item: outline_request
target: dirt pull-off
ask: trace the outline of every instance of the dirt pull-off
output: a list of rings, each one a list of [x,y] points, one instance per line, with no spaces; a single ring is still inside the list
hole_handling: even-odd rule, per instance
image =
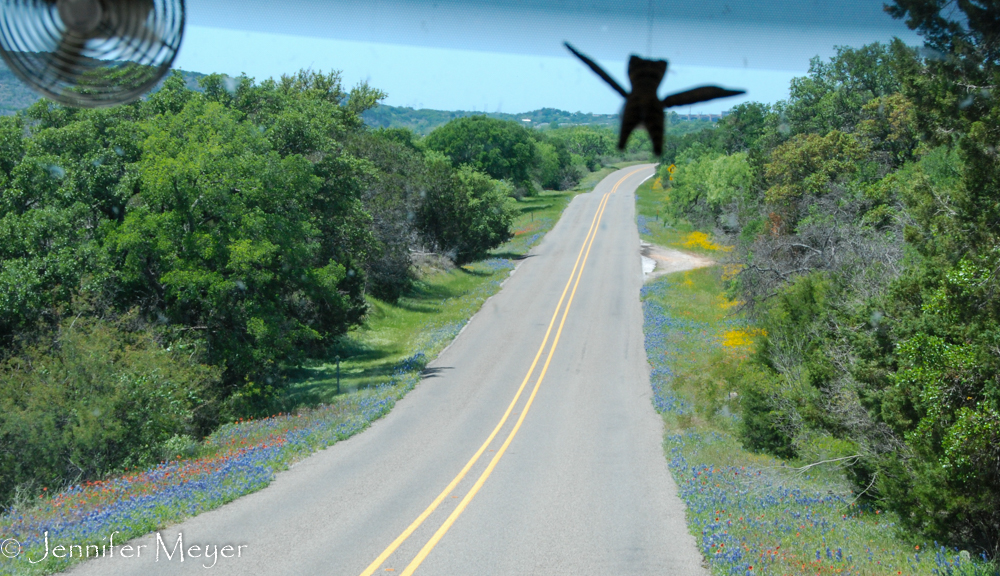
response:
[[[641,253],[644,281],[648,281],[659,276],[670,273],[695,269],[716,264],[715,260],[685,252],[648,243],[641,241]]]

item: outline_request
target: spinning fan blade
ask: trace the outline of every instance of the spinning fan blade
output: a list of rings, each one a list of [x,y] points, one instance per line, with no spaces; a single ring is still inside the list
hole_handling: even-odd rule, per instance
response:
[[[86,39],[71,33],[67,33],[62,36],[56,49],[48,55],[51,71],[60,76],[67,78],[72,78],[79,74],[80,64],[83,58],[83,54],[86,44]]]
[[[184,0],[0,0],[0,54],[14,73],[38,92],[62,104],[83,107],[109,106],[134,100],[152,88],[168,72],[180,46],[184,27]]]
[[[55,4],[60,18],[68,31],[84,37],[91,33],[100,23],[103,17],[103,10],[99,0],[57,0]]]
[[[128,39],[132,41],[147,42],[155,44],[160,42],[160,37],[148,25],[149,17],[155,8],[153,0],[111,0],[108,4],[114,8],[108,12],[102,23],[101,32]]]

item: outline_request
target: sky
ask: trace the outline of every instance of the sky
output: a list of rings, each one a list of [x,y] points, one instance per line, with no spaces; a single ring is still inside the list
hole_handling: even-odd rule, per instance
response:
[[[626,62],[630,54],[669,60],[670,66],[660,96],[705,84],[747,90],[747,95],[705,103],[675,111],[717,113],[743,101],[773,102],[787,97],[789,80],[808,71],[810,57],[830,58],[838,45],[857,46],[898,36],[911,45],[921,44],[920,38],[884,13],[881,0],[848,0],[837,2],[818,0],[703,0],[698,3],[676,0],[364,0],[187,0],[187,29],[174,67],[206,73],[246,74],[259,80],[307,68],[340,71],[347,88],[364,81],[388,93],[385,104],[423,108],[518,113],[549,106],[573,112],[614,113],[621,108],[621,98],[562,46],[564,40],[595,59],[627,88]]]

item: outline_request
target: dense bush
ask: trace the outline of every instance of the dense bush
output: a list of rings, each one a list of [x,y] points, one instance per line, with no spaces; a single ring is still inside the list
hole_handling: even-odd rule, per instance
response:
[[[595,170],[600,167],[602,158],[614,154],[617,140],[614,130],[603,128],[594,129],[587,127],[558,128],[551,132],[552,139],[564,142],[567,150],[570,154],[581,159],[588,170]]]
[[[467,165],[496,179],[506,181],[514,186],[516,196],[535,193],[539,188],[561,190],[569,189],[579,181],[586,172],[600,169],[604,165],[623,160],[646,160],[651,158],[651,144],[644,132],[629,140],[626,151],[616,150],[616,134],[611,128],[588,126],[558,127],[542,130],[530,130],[516,122],[494,119],[483,116],[472,116],[453,120],[431,132],[420,144],[428,149],[443,153],[457,166]],[[668,134],[668,139],[687,141],[684,137]]]
[[[124,302],[145,302],[168,322],[204,332],[209,363],[226,367],[226,382],[244,396],[254,394],[277,376],[278,364],[308,350],[311,344],[343,331],[363,314],[362,304],[341,286],[348,274],[344,264],[323,257],[322,238],[314,223],[321,215],[310,210],[321,183],[309,161],[297,154],[282,157],[271,149],[265,135],[238,120],[221,105],[194,98],[178,114],[155,117],[143,126],[146,135],[140,160],[135,167],[141,191],[129,200],[127,215],[108,239],[109,249],[121,260],[117,270],[120,283],[118,298]]]
[[[197,342],[179,340],[164,349],[149,330],[124,330],[115,323],[82,319],[64,321],[51,344],[32,346],[0,365],[0,489],[0,502],[8,502],[19,489],[28,498],[60,489],[64,483],[102,477],[107,473],[154,464],[164,458],[163,447],[175,436],[198,436],[212,426],[217,398],[213,391],[220,370],[202,364]]]
[[[456,263],[463,263],[510,238],[510,229],[514,215],[514,201],[511,196],[511,185],[493,179],[468,167],[462,167],[457,172],[450,169],[447,158],[428,155],[428,170],[437,185],[428,188],[425,200],[417,217],[417,224],[427,243],[442,252],[452,254]]]
[[[523,193],[532,194],[535,190],[531,177],[537,161],[534,140],[530,131],[512,121],[497,120],[484,116],[474,116],[454,120],[434,130],[423,141],[428,149],[440,152],[449,157],[455,166],[467,165],[498,180],[507,180]]]
[[[670,202],[667,206],[669,216],[691,220],[703,225],[711,226],[717,224],[729,226],[728,218],[723,218],[723,211],[752,191],[754,176],[746,154],[741,152],[730,155],[709,151],[697,143],[679,156],[676,161],[679,166],[670,185]],[[661,166],[658,175],[662,181],[671,182],[666,166]]]
[[[564,140],[559,138],[543,138],[539,137],[535,144],[536,162],[536,168],[535,179],[543,189],[566,190],[578,183],[584,172],[583,167],[573,162],[573,158]]]

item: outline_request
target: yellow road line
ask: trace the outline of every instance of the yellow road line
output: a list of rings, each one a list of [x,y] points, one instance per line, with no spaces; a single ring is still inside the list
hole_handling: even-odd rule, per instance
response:
[[[590,238],[581,268],[578,274],[551,347],[538,379],[516,423],[503,444],[482,474],[457,507],[401,574],[401,576],[411,576],[462,513],[481,488],[492,472],[517,433],[536,395],[545,376],[557,345],[584,268],[596,235],[596,231]],[[605,196],[603,204],[599,209],[598,225],[607,205],[608,192]]]
[[[553,314],[543,340],[530,367],[513,399],[498,424],[486,440],[459,473],[437,497],[397,539],[392,542],[366,569],[360,576],[371,576],[400,545],[406,540],[454,489],[478,460],[506,422],[510,415],[532,374],[547,342],[561,307],[583,255],[587,240],[581,248],[571,273]],[[588,239],[597,224],[596,212],[587,234]]]
[[[514,428],[484,473],[441,528],[407,568],[403,575],[410,575],[419,565],[444,534],[479,489],[493,469],[519,428],[531,404],[545,374],[560,336],[564,322],[577,287],[610,194],[615,193],[620,185],[629,177],[642,169],[637,169],[623,176],[615,185],[610,192],[605,194],[592,221],[573,268],[552,316],[542,342],[519,388],[500,421],[486,440],[459,473],[439,495],[361,574],[361,576],[371,576],[388,558],[426,519],[454,489],[478,460],[506,422],[531,376],[546,345],[563,302],[571,284],[573,288],[550,351],[538,380]],[[575,275],[576,283],[572,284]]]

